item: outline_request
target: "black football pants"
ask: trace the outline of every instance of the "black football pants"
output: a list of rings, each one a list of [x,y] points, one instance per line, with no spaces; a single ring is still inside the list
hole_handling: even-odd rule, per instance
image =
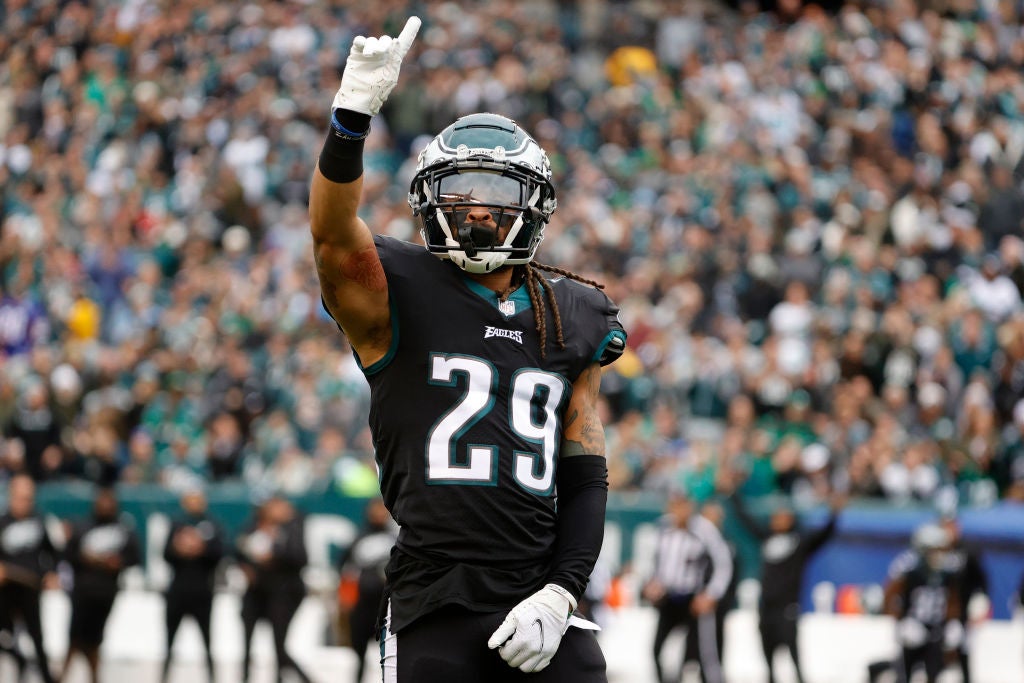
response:
[[[214,666],[212,657],[211,638],[211,617],[213,598],[212,592],[184,592],[173,589],[167,592],[165,601],[166,645],[166,657],[163,668],[162,679],[166,681],[172,659],[172,648],[175,636],[184,616],[192,616],[200,630],[205,647],[209,681],[214,681]]]
[[[504,619],[508,612],[475,613],[456,606],[447,606],[416,621],[397,634],[390,633],[385,625],[381,646],[384,683],[543,683],[607,683],[605,660],[593,631],[570,627],[563,636],[557,652],[547,667],[540,672],[528,673],[509,666],[500,656],[497,649],[489,649],[486,642]]]
[[[40,615],[40,591],[16,584],[11,583],[0,588],[0,608],[6,612],[6,618],[0,620],[13,625],[20,620],[33,643],[41,676],[45,683],[50,683],[54,680],[50,671],[48,658],[44,647]],[[12,645],[17,650],[17,643]]]
[[[940,639],[934,639],[919,647],[911,648],[904,647],[900,659],[897,663],[897,680],[901,683],[907,683],[913,675],[915,669],[922,665],[925,670],[927,683],[935,683],[943,668],[944,662],[944,642]]]
[[[785,647],[790,653],[797,681],[802,683],[803,679],[799,661],[798,638],[799,605],[794,604],[783,606],[761,605],[759,612],[759,628],[762,646],[769,672],[769,683],[775,683],[777,679],[774,664],[774,656],[779,647]]]
[[[286,651],[285,644],[289,626],[303,599],[303,595],[293,595],[285,592],[277,593],[250,590],[243,596],[242,617],[244,634],[243,681],[248,681],[251,657],[251,643],[256,624],[261,619],[267,619],[271,626],[276,655],[277,672],[275,680],[280,682],[282,671],[291,670],[300,680],[308,682],[309,678],[294,659]]]

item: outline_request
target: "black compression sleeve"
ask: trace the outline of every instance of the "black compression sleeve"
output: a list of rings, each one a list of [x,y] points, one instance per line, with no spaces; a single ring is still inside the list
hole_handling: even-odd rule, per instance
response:
[[[368,115],[343,109],[338,109],[333,112],[328,133],[318,161],[320,172],[330,181],[338,183],[349,183],[359,178],[363,172],[362,156],[365,138],[369,131],[370,119]]]
[[[582,597],[599,554],[603,540],[608,483],[606,462],[604,456],[592,455],[579,455],[559,460],[557,472],[558,510],[556,546],[548,581],[568,589],[577,600]]]

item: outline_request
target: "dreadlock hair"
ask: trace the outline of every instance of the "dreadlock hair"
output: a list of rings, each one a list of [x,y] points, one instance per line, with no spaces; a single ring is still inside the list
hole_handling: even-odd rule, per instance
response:
[[[499,294],[499,301],[505,301],[520,284],[525,283],[534,313],[536,328],[540,337],[541,358],[546,358],[547,333],[545,296],[552,311],[555,324],[556,342],[560,350],[565,348],[562,321],[553,286],[541,271],[553,273],[602,290],[605,285],[581,276],[562,268],[535,262],[531,262],[520,266],[516,266],[510,286]]]

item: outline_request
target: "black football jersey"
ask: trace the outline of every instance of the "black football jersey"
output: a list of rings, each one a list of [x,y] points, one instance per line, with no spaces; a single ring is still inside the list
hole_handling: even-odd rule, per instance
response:
[[[109,598],[117,594],[119,577],[122,569],[139,563],[141,558],[139,539],[128,517],[122,517],[112,520],[89,519],[75,524],[64,552],[74,571],[73,592],[77,595],[86,595]],[[89,558],[116,558],[121,562],[118,568],[98,565]]]
[[[54,570],[56,566],[56,552],[52,544],[46,528],[44,519],[39,515],[34,513],[24,518],[15,518],[10,513],[0,516],[0,563],[13,565],[18,569],[23,570],[36,580],[40,580],[43,574]]]
[[[371,388],[370,420],[384,500],[401,529],[389,568],[393,631],[442,604],[459,603],[472,609],[491,610],[511,606],[544,583],[556,536],[555,479],[563,416],[574,382],[591,363],[610,363],[624,350],[625,336],[614,306],[602,291],[566,278],[550,278],[560,310],[565,348],[557,346],[553,312],[546,306],[548,344],[543,359],[533,311],[524,286],[500,303],[496,294],[473,281],[454,265],[440,260],[421,246],[377,235],[375,243],[388,280],[392,325],[392,345],[384,359],[363,368]]]
[[[956,572],[945,566],[938,568],[930,567],[920,555],[913,564],[908,566],[903,574],[904,581],[902,597],[904,608],[903,616],[915,619],[928,628],[930,637],[934,639],[942,638],[942,628],[957,610],[959,603]]]
[[[164,558],[173,570],[173,578],[167,589],[172,595],[193,594],[205,595],[213,591],[216,568],[225,553],[223,533],[215,520],[206,514],[194,516],[190,515],[179,518],[171,526],[164,549]],[[186,528],[193,529],[204,543],[203,550],[198,556],[187,556],[180,554],[175,545],[175,539],[181,530]]]

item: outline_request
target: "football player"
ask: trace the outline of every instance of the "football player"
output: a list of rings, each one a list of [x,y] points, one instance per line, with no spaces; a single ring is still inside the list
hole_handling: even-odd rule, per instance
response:
[[[10,625],[12,635],[14,623],[21,621],[33,642],[41,677],[45,683],[53,681],[43,640],[40,613],[40,596],[45,584],[56,580],[55,574],[57,554],[47,533],[44,518],[35,511],[35,484],[28,475],[17,475],[10,480],[8,487],[8,510],[0,519],[0,624]],[[11,640],[12,655],[20,661],[20,653],[17,649],[16,639]]]
[[[797,681],[803,680],[798,649],[798,631],[800,612],[799,596],[804,569],[814,554],[832,538],[837,528],[839,513],[846,503],[846,496],[835,494],[830,501],[831,514],[825,525],[813,531],[799,529],[795,512],[786,506],[773,511],[767,526],[762,526],[747,510],[739,494],[734,492],[729,498],[741,523],[760,543],[762,564],[761,577],[761,594],[759,602],[759,628],[762,646],[769,672],[769,682],[774,683],[778,680],[774,660],[777,650],[782,646],[788,650],[792,659]]]
[[[92,518],[73,525],[65,550],[66,557],[75,572],[71,597],[71,617],[69,627],[69,643],[60,680],[65,679],[71,661],[77,652],[83,654],[87,661],[93,683],[98,680],[99,655],[106,624],[119,589],[119,577],[125,568],[138,564],[141,558],[139,541],[131,520],[120,516],[119,502],[112,488],[101,488],[94,501]]]
[[[915,531],[912,540],[914,553],[901,555],[891,570],[891,577],[885,591],[885,611],[897,619],[897,639],[901,647],[901,653],[895,664],[899,682],[908,681],[918,667],[923,667],[928,683],[936,681],[944,666],[945,649],[957,649],[964,634],[962,624],[957,620],[960,613],[960,584],[959,569],[950,565],[949,556],[952,538],[948,531],[938,524],[926,524]]]
[[[332,109],[329,129],[312,182],[309,207],[316,262],[325,306],[346,335],[371,388],[370,420],[384,501],[401,529],[387,569],[389,595],[382,609],[382,661],[385,681],[511,680],[605,682],[605,661],[589,624],[572,616],[602,544],[607,487],[603,429],[598,412],[601,367],[620,356],[626,340],[614,306],[596,284],[533,261],[547,222],[557,206],[548,155],[522,127],[504,116],[486,113],[465,116],[444,129],[420,153],[408,200],[420,223],[424,246],[374,234],[358,215],[362,185],[362,147],[372,119],[397,82],[400,65],[421,25],[413,16],[398,37],[355,37]]]
[[[208,679],[211,683],[215,679],[211,643],[211,616],[214,597],[214,582],[216,570],[225,553],[223,534],[218,524],[207,512],[207,499],[201,489],[196,488],[186,491],[179,501],[184,514],[171,525],[164,551],[164,557],[173,570],[173,577],[165,595],[166,653],[162,670],[161,681],[167,681],[173,657],[173,641],[184,616],[191,616],[199,627],[205,648]]]
[[[276,679],[280,681],[283,671],[289,671],[303,683],[309,683],[310,678],[286,650],[286,640],[290,625],[306,594],[302,571],[309,561],[305,545],[304,519],[286,498],[275,496],[263,502],[257,509],[255,519],[236,540],[236,555],[240,566],[247,579],[247,587],[242,599],[243,645],[242,682],[250,681],[251,648],[256,625],[261,619],[270,622],[276,657]]]

